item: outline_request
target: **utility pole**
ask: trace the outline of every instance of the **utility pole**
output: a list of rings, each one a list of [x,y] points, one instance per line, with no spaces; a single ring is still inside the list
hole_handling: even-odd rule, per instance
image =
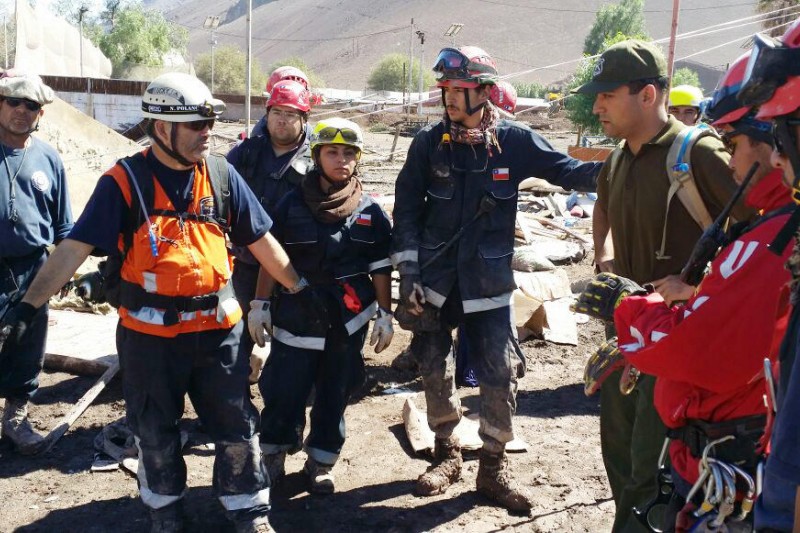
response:
[[[245,138],[249,137],[250,133],[251,109],[251,89],[252,81],[251,67],[252,59],[252,0],[247,0],[247,36],[246,79],[245,117]]]
[[[668,59],[668,74],[670,81],[670,86],[674,70],[675,45],[679,19],[680,4],[680,0],[673,0],[673,13],[669,46]]]
[[[410,29],[411,28],[409,43],[409,59],[408,78],[407,82],[409,98],[409,107],[410,107],[412,87],[413,57],[414,24],[414,20],[412,17]],[[407,112],[410,110],[406,109],[405,111]]]
[[[79,52],[80,74],[81,79],[84,77],[83,66],[83,18],[85,14],[88,10],[88,7],[84,5],[79,8]]]
[[[207,16],[203,25],[204,29],[210,30],[211,60],[211,85],[210,89],[212,94],[214,93],[214,85],[215,63],[214,53],[217,42],[215,38],[215,31],[219,25],[220,21],[220,16]]]
[[[4,14],[3,18],[4,38],[4,68],[8,70],[8,45],[7,38],[8,40],[7,27],[7,14]]]
[[[419,74],[418,83],[418,95],[417,114],[422,116],[422,103],[423,81],[424,55],[425,33],[421,31],[415,31],[420,40]]]

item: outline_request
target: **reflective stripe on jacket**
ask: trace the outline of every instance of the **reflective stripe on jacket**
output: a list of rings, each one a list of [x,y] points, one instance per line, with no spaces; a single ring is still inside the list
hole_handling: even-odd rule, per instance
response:
[[[391,274],[391,262],[388,255],[391,236],[390,221],[380,206],[364,193],[356,210],[347,218],[337,223],[325,224],[314,219],[302,196],[303,192],[299,189],[288,194],[276,209],[274,234],[285,249],[293,265],[299,274],[306,278],[324,300],[328,308],[329,328],[341,324],[351,336],[365,326],[377,311],[376,295],[370,276],[376,274]],[[304,316],[303,306],[295,305],[296,296],[281,291],[276,297],[273,317],[274,337],[285,344],[301,348],[324,350],[327,330],[312,331]],[[318,179],[316,172],[308,179]]]
[[[177,215],[159,215],[148,213],[155,233],[158,256],[153,256],[147,223],[142,224],[134,233],[131,247],[124,259],[120,274],[122,279],[141,287],[147,292],[165,296],[178,296],[191,297],[211,295],[226,285],[231,277],[232,263],[226,248],[224,230],[213,222],[202,222],[190,218],[181,220]],[[134,311],[122,306],[118,309],[122,325],[138,332],[164,337],[172,337],[184,333],[233,327],[241,318],[242,312],[231,290],[231,296],[220,303],[216,309],[212,309],[179,313],[179,323],[169,326],[164,325],[165,310],[146,306]],[[186,212],[202,214],[214,209],[211,185],[204,162],[196,165],[191,203]],[[120,188],[127,205],[131,206],[132,191],[124,168],[117,163],[109,172]],[[154,179],[154,199],[152,207],[146,206],[149,211],[176,211],[158,180]],[[120,251],[125,250],[121,234],[118,245]]]

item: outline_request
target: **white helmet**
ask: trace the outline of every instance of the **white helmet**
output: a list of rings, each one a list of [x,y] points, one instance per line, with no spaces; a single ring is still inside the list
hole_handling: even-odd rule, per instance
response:
[[[214,119],[223,113],[226,107],[223,101],[214,98],[204,83],[196,77],[187,74],[174,72],[160,75],[149,84],[145,91],[142,101],[143,118],[155,119],[170,122],[190,122],[200,120]]]

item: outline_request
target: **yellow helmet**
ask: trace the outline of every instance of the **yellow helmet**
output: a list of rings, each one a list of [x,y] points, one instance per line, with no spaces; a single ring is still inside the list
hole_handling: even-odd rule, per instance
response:
[[[670,107],[687,106],[699,108],[704,98],[702,91],[696,87],[688,85],[679,85],[671,89],[669,95],[669,101],[668,106]]]
[[[338,117],[322,120],[316,124],[310,136],[310,147],[313,151],[317,146],[332,144],[338,144],[351,146],[357,149],[360,153],[363,149],[364,142],[361,128],[354,122]]]

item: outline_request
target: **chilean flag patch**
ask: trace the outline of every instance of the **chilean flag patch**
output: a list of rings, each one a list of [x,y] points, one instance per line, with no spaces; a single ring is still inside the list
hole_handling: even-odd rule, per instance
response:
[[[371,214],[365,214],[361,213],[363,214],[359,214],[355,222],[359,225],[367,226],[371,226]]]
[[[492,170],[492,177],[493,181],[507,181],[510,179],[509,172],[509,168],[496,168]]]

